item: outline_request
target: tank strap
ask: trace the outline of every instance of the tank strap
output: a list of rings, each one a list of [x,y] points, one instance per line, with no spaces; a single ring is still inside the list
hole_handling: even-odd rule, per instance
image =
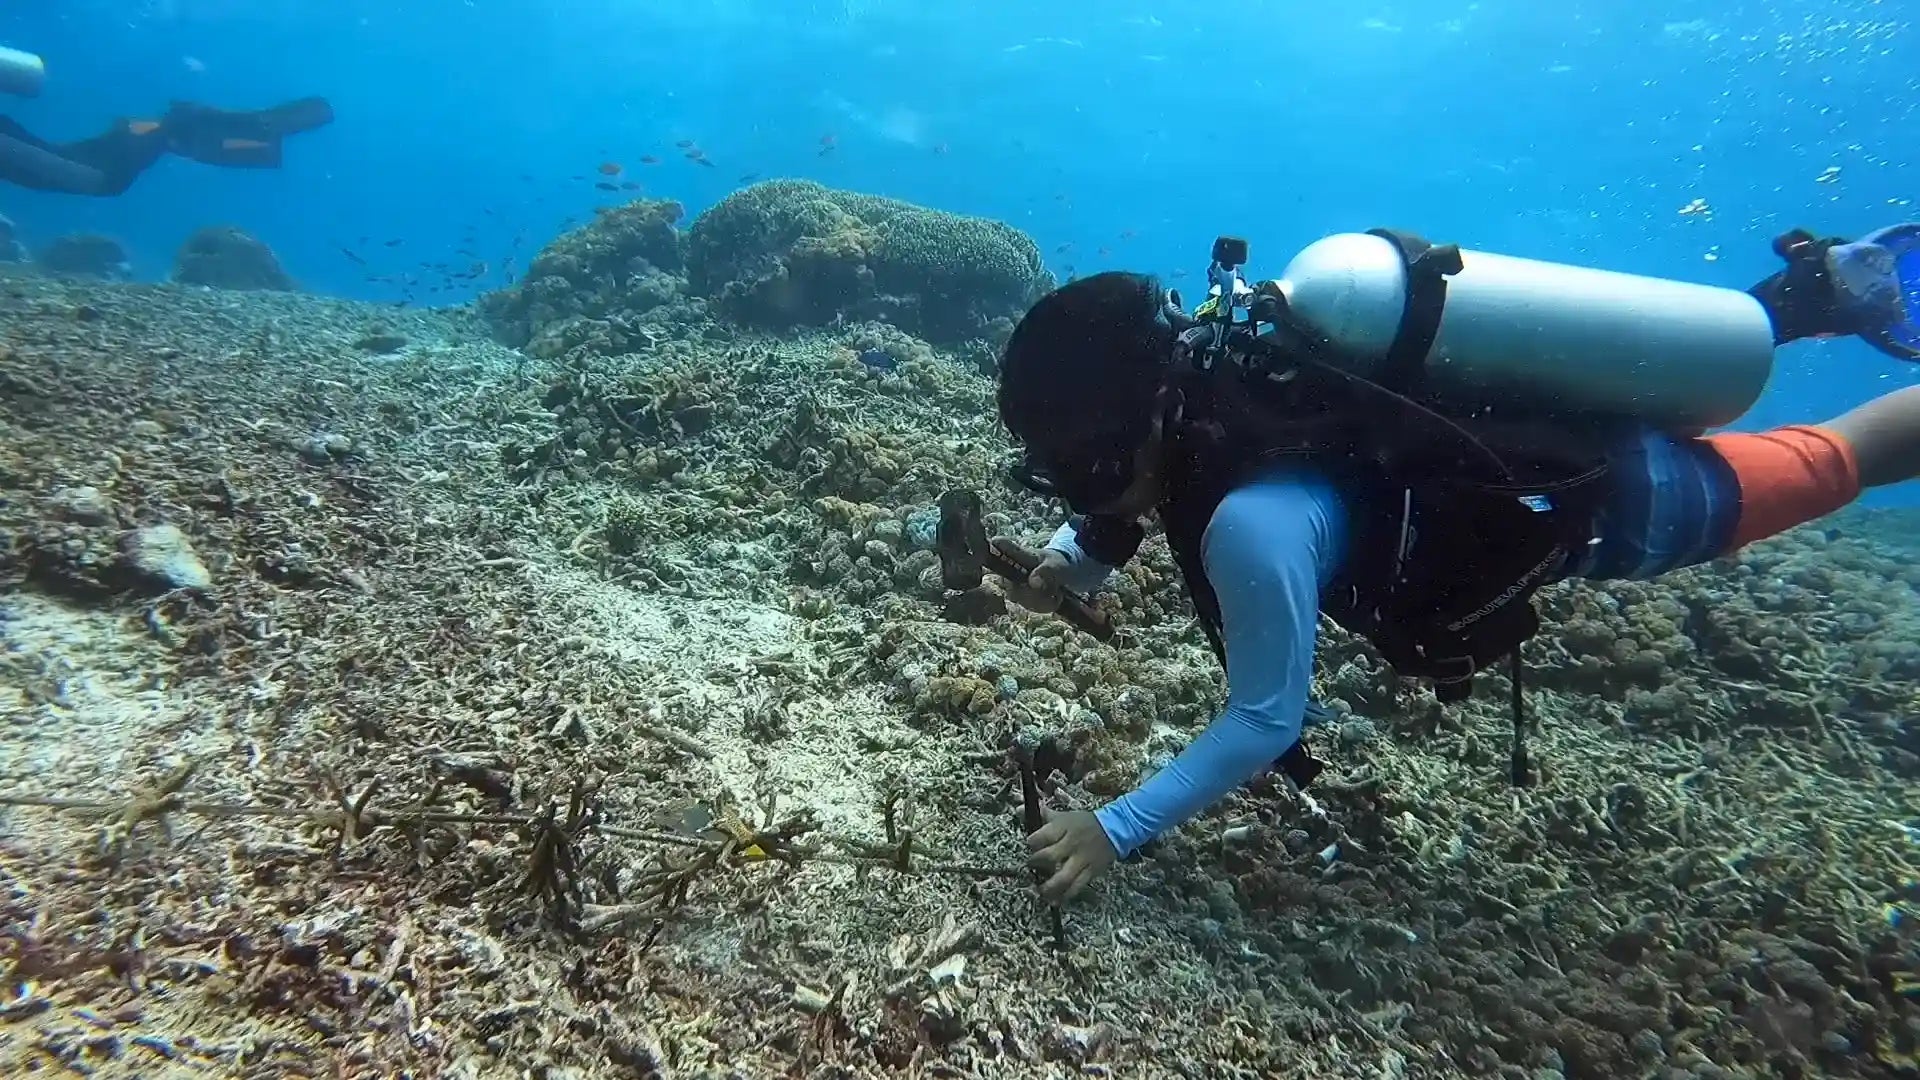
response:
[[[1447,290],[1446,278],[1461,271],[1463,264],[1458,245],[1435,246],[1415,234],[1380,227],[1367,232],[1394,244],[1409,277],[1402,315],[1395,336],[1379,372],[1379,383],[1400,393],[1412,392],[1424,373],[1424,365],[1435,340],[1445,306]]]

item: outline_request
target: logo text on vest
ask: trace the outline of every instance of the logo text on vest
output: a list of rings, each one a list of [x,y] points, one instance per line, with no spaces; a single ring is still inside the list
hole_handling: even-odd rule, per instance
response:
[[[1447,624],[1446,629],[1457,632],[1499,610],[1530,589],[1560,561],[1566,552],[1557,545],[1549,555],[1531,568],[1520,578],[1511,584],[1495,597],[1457,620]]]

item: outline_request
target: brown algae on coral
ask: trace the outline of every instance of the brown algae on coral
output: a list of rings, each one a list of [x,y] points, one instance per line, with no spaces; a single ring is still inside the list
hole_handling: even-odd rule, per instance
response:
[[[1916,943],[1920,639],[1912,516],[1857,511],[1661,583],[1556,586],[1534,654],[1536,787],[1507,789],[1501,682],[1445,714],[1356,641],[1329,630],[1315,686],[1331,717],[1316,739],[1332,767],[1306,800],[1265,779],[1158,843],[1060,915],[1064,955],[1037,915],[1021,837],[1031,795],[1055,807],[1090,807],[1127,790],[1210,720],[1224,689],[1157,539],[1116,580],[1111,643],[1014,607],[950,608],[935,543],[942,493],[980,491],[986,531],[1037,540],[1056,520],[995,481],[1005,451],[978,359],[1022,301],[1024,247],[991,229],[952,266],[878,270],[883,239],[960,228],[943,219],[886,232],[905,211],[822,189],[771,186],[681,233],[671,204],[633,203],[552,244],[521,288],[467,312],[405,313],[307,297],[10,277],[0,303],[11,344],[0,357],[0,714],[0,950],[8,969],[0,1066],[18,1075],[58,1062],[99,1074],[724,1075],[1893,1076],[1920,1054]],[[884,322],[907,281],[982,281],[964,317]],[[736,304],[798,274],[812,283],[775,325],[740,325]],[[745,223],[784,214],[814,230],[779,250],[741,246]],[[854,359],[875,347],[901,361],[883,373]],[[726,229],[735,263],[699,240]]]

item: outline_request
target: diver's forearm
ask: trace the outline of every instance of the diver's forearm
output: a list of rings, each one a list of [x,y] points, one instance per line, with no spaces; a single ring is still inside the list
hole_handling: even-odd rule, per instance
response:
[[[1291,723],[1270,723],[1246,709],[1230,706],[1169,765],[1146,780],[1137,789],[1102,808],[1095,814],[1116,850],[1123,858],[1147,841],[1189,819],[1263,771],[1300,739],[1301,713],[1295,712]]]

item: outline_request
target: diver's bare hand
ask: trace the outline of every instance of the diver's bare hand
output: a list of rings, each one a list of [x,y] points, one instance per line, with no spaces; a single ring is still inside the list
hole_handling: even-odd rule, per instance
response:
[[[1027,837],[1028,848],[1033,852],[1028,861],[1029,867],[1046,876],[1040,890],[1043,898],[1054,904],[1071,899],[1114,864],[1119,855],[1093,811],[1045,811],[1045,824]]]
[[[1009,537],[994,537],[991,542],[996,549],[1021,565],[1035,564],[1025,582],[1007,581],[1003,583],[1006,595],[1024,608],[1043,614],[1050,614],[1059,610],[1064,600],[1064,580],[1070,566],[1061,553],[1050,549],[1034,552]]]

